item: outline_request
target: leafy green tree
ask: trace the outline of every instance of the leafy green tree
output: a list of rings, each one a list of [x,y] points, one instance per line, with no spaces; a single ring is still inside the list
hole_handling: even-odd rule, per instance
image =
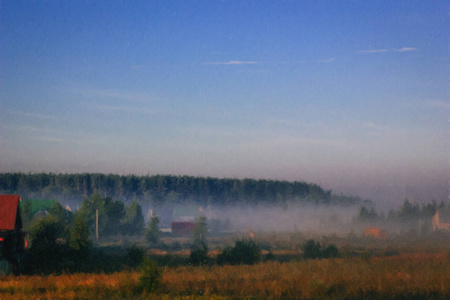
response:
[[[51,273],[61,268],[65,261],[64,252],[65,247],[60,240],[64,232],[64,224],[59,220],[53,216],[48,215],[35,222],[30,231],[31,246],[24,258],[24,265],[27,265],[26,269],[39,273]]]
[[[150,245],[157,245],[159,241],[161,233],[159,229],[159,218],[156,216],[152,216],[150,219],[149,227],[147,231],[146,232],[146,238]]]
[[[82,215],[78,212],[75,217],[75,220],[72,226],[70,231],[69,244],[70,248],[80,253],[87,253],[90,242],[89,241],[89,231],[87,226],[83,219]]]
[[[107,223],[104,229],[104,236],[113,235],[117,235],[121,230],[121,224],[122,220],[125,216],[125,207],[122,201],[114,201],[109,197],[104,199],[105,201],[105,210],[107,217]]]
[[[64,232],[64,225],[61,221],[56,218],[52,216],[46,216],[41,219],[34,224],[30,231],[31,243],[31,249],[39,253],[47,253],[51,252],[56,247],[58,238],[61,238]]]
[[[207,223],[207,218],[203,215],[202,215],[197,218],[196,219],[194,225],[192,239],[193,239],[192,243],[195,245],[197,244],[206,243],[207,241],[208,230]]]
[[[205,216],[201,215],[196,220],[194,224],[192,240],[192,244],[190,248],[191,252],[190,254],[191,262],[195,265],[205,264],[209,261],[208,255],[207,234],[208,236],[207,219]]]
[[[96,210],[98,210],[98,227],[99,235],[103,235],[103,232],[107,225],[108,221],[108,217],[105,206],[106,202],[105,199],[102,199],[99,193],[96,190],[89,198],[84,196],[81,206],[80,212],[89,229],[89,232],[93,235],[95,234],[96,218]]]
[[[399,212],[398,216],[403,220],[413,220],[419,218],[420,214],[420,212],[419,205],[416,203],[412,203],[407,199],[406,198]]]
[[[23,200],[20,206],[21,216],[22,221],[24,230],[25,229],[28,229],[31,224],[33,216],[32,209],[31,201],[29,200]]]
[[[122,225],[122,230],[124,234],[133,235],[139,234],[143,231],[144,227],[144,218],[142,213],[142,209],[138,202],[135,199],[126,209],[126,214],[123,220]]]
[[[363,206],[360,209],[358,217],[360,221],[365,222],[371,222],[375,221],[379,219],[379,216],[373,207],[369,209]]]

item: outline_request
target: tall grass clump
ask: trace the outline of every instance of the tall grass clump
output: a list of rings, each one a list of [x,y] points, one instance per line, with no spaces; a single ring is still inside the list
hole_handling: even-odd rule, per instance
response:
[[[143,291],[150,292],[154,292],[158,290],[161,286],[162,272],[161,268],[158,265],[156,261],[146,258],[143,263],[141,267],[142,274],[139,278],[140,283],[140,287]]]

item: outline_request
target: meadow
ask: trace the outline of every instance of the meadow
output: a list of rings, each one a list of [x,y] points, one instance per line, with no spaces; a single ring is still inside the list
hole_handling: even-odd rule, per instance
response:
[[[402,254],[388,257],[358,257],[293,261],[282,263],[275,261],[262,262],[254,265],[227,265],[163,267],[159,288],[151,294],[140,286],[140,271],[125,271],[108,274],[86,274],[82,273],[40,276],[0,276],[0,299],[450,299],[450,259],[447,253],[423,253]]]

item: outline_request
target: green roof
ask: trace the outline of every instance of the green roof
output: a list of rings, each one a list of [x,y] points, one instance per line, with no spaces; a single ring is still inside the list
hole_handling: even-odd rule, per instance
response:
[[[47,210],[47,211],[57,204],[57,201],[52,199],[23,199],[20,203],[21,207],[25,201],[30,201],[31,205],[31,211],[33,215],[38,211]]]

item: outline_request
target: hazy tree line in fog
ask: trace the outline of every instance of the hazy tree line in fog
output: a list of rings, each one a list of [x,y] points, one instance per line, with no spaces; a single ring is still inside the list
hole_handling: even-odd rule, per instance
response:
[[[81,201],[85,195],[89,197],[96,191],[103,197],[111,197],[115,199],[127,200],[136,199],[140,201],[151,201],[156,204],[162,204],[170,202],[185,202],[190,201],[203,205],[255,204],[262,203],[283,204],[290,202],[318,204],[332,204],[349,205],[361,202],[359,198],[340,195],[332,195],[331,191],[325,190],[316,184],[294,181],[295,182],[268,180],[241,179],[182,176],[164,175],[140,176],[91,173],[73,174],[38,173],[0,173],[0,193],[16,193],[25,198],[53,198],[59,200]]]
[[[365,222],[383,222],[387,221],[394,222],[400,221],[402,222],[417,221],[423,219],[429,220],[435,214],[436,210],[447,207],[443,201],[438,204],[434,199],[431,203],[422,204],[420,207],[418,203],[413,203],[406,198],[401,207],[397,209],[391,209],[386,215],[383,211],[377,212],[374,207],[368,208],[364,206],[360,208],[358,216],[358,220]]]

